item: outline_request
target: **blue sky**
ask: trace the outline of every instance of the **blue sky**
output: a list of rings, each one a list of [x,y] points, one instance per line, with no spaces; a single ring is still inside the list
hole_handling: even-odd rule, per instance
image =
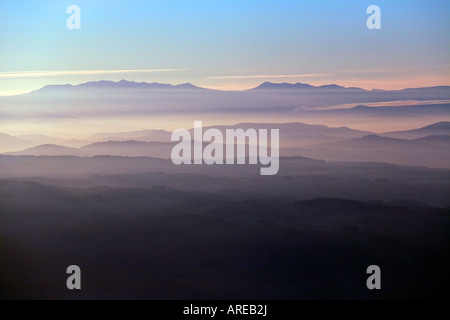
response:
[[[37,89],[47,84],[68,83],[75,84],[91,80],[119,80],[123,78],[138,81],[176,83],[190,82],[205,87],[224,89],[246,89],[265,81],[282,82],[305,82],[315,84],[335,83],[366,88],[398,88],[450,84],[450,56],[449,23],[450,1],[350,0],[260,1],[141,1],[137,0],[119,1],[40,1],[0,1],[0,94],[13,94]],[[66,8],[74,3],[81,8],[81,30],[68,30]],[[381,8],[381,30],[367,30],[367,6],[375,4]]]

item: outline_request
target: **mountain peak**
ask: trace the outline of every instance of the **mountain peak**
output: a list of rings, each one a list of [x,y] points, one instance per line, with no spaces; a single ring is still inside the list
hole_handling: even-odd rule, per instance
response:
[[[361,140],[368,141],[389,141],[391,138],[382,137],[378,135],[374,134],[368,134],[370,135],[365,135],[365,136],[361,138]]]
[[[175,86],[176,88],[185,89],[203,89],[203,88],[193,85],[190,83],[182,83],[184,84],[180,84]]]
[[[67,84],[59,85],[49,85],[45,86],[40,89],[32,92],[49,91],[59,91],[76,88],[77,89],[186,89],[184,90],[203,89],[189,83],[185,83],[177,85],[166,84],[162,83],[155,82],[151,83],[130,81],[123,79],[117,82],[108,80],[91,81],[76,85]]]
[[[154,88],[161,89],[172,88],[175,87],[169,84],[156,83],[158,82],[150,83],[142,82],[128,81],[123,79],[117,82],[107,80],[93,81],[85,83],[75,86],[81,88],[100,88],[129,89],[141,89]]]
[[[450,130],[450,122],[443,121],[441,122],[433,123],[433,124],[426,126],[420,129],[445,129]]]
[[[315,87],[308,84],[298,83],[292,84],[294,83],[289,83],[283,82],[285,83],[279,83],[265,82],[253,89],[273,90],[277,90],[282,89],[280,90],[289,89],[306,89],[315,88]]]
[[[334,84],[331,84],[327,85],[323,85],[318,87],[318,88],[329,89],[344,89],[345,87]]]
[[[265,82],[255,88],[250,90],[301,90],[305,89],[310,90],[341,90],[362,91],[366,91],[360,88],[354,87],[348,88],[334,84],[325,85],[319,86],[313,86],[309,84],[305,83],[286,83],[288,82],[280,83]]]

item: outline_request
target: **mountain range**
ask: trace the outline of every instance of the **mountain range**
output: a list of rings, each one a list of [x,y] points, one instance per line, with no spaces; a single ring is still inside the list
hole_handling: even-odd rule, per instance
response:
[[[162,90],[173,89],[196,90],[208,90],[203,88],[195,86],[189,83],[187,83],[176,85],[167,84],[155,82],[151,83],[143,82],[128,81],[123,79],[117,82],[105,80],[96,81],[92,81],[76,85],[64,84],[66,85],[48,85],[38,90],[31,92],[35,94],[42,92],[47,92],[65,90],[90,89],[112,89],[116,90],[125,89],[158,89]]]
[[[176,85],[154,82],[153,83],[129,81],[123,79],[117,82],[108,80],[92,81],[76,85],[67,84],[61,85],[47,85],[40,89],[32,92],[36,93],[45,91],[70,89],[74,90],[79,89],[150,89],[168,90],[173,89],[196,90],[203,90],[218,91],[197,86],[190,83],[185,83]],[[450,90],[450,86],[440,86],[416,88],[408,88],[400,90],[383,90],[379,89],[367,90],[356,87],[346,87],[335,84],[331,84],[315,86],[305,83],[282,83],[264,82],[256,87],[245,91],[266,90],[304,90],[352,92],[374,92],[385,93],[391,91],[414,92],[420,91],[423,92],[433,92],[448,91]]]
[[[383,133],[382,136],[405,139],[415,139],[420,138],[431,135],[450,135],[450,122],[441,121],[441,122],[435,123],[421,128],[403,131],[398,131]]]
[[[96,81],[75,85],[50,85],[27,94],[0,98],[0,119],[7,121],[12,120],[50,121],[86,119],[110,117],[119,118],[167,117],[180,114],[200,117],[204,120],[209,117],[218,117],[222,114],[233,115],[238,119],[248,121],[257,117],[256,122],[262,122],[264,117],[276,115],[277,122],[285,122],[288,118],[293,121],[332,124],[339,118],[341,124],[350,125],[361,122],[357,117],[366,116],[377,117],[372,121],[382,121],[386,118],[394,116],[403,116],[402,121],[414,122],[418,117],[422,119],[426,116],[429,123],[450,119],[450,87],[443,86],[438,87],[398,90],[365,90],[358,88],[347,88],[335,85],[314,86],[302,83],[290,84],[285,83],[277,84],[267,82],[253,89],[241,91],[225,91],[204,89],[187,83],[175,86],[168,84],[137,82],[122,80],[118,82],[108,81]],[[374,104],[405,101],[404,107],[382,107],[373,107]],[[421,106],[408,106],[410,100],[423,101]],[[361,105],[355,109],[349,106]],[[370,107],[364,105],[371,103]]]
[[[260,85],[250,90],[322,90],[331,91],[335,90],[342,91],[354,91],[352,92],[361,91],[368,91],[363,89],[355,87],[345,87],[334,84],[315,86],[309,84],[303,83],[277,83],[265,82]]]
[[[310,125],[301,123],[267,124],[243,123],[231,126],[216,126],[215,128],[224,132],[226,128],[241,128],[245,130],[251,128],[280,129],[280,156],[297,156],[334,161],[383,162],[404,165],[424,166],[442,168],[450,168],[450,122],[440,122],[418,129],[380,134],[374,134],[370,132],[355,130],[345,127],[339,127],[335,128],[322,125]],[[52,144],[43,144],[19,151],[11,152],[6,154],[20,156],[26,155],[39,156],[70,156],[87,157],[107,155],[111,156],[134,157],[149,157],[169,159],[171,151],[177,142],[170,142],[170,132],[162,130],[142,130],[144,131],[94,134],[91,138],[97,138],[98,142],[88,143],[84,147],[76,148]]]
[[[153,142],[171,142],[171,132],[164,130],[140,130],[128,132],[101,132],[90,135],[78,140],[66,140],[59,138],[55,138],[44,135],[27,135],[13,136],[6,134],[0,134],[0,153],[22,151],[27,148],[35,147],[41,145],[59,145],[67,147],[82,147],[92,143],[101,142],[109,142],[113,141],[117,142],[126,141]],[[330,127],[323,125],[313,125],[301,123],[281,123],[277,124],[269,123],[239,123],[239,124],[228,126],[221,125],[213,127],[221,130],[224,134],[226,128],[234,129],[241,128],[245,130],[249,128],[262,129],[280,129],[281,139],[283,146],[289,146],[308,145],[345,139],[360,137],[372,133],[366,131],[354,130],[347,127]],[[202,129],[206,130],[212,127],[206,126]]]

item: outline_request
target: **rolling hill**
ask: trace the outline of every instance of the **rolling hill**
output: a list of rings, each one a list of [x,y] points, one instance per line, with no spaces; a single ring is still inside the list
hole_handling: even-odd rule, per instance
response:
[[[420,138],[427,136],[434,135],[450,135],[450,122],[439,122],[421,128],[404,131],[400,131],[388,132],[381,135],[394,138],[413,139]]]
[[[444,135],[434,135],[411,140],[385,137],[371,134],[360,138],[334,142],[324,143],[302,148],[287,148],[280,150],[280,154],[286,156],[301,156],[332,161],[369,162],[380,162],[412,166],[421,166],[450,169],[450,136]]]

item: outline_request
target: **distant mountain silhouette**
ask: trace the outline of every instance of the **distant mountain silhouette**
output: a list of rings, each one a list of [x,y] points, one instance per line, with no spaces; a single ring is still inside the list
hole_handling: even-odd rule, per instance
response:
[[[433,115],[438,118],[442,117],[446,117],[450,115],[450,103],[438,103],[426,104],[424,101],[424,104],[408,105],[391,106],[373,106],[359,105],[355,107],[348,108],[340,107],[329,109],[310,110],[306,111],[319,116],[332,116],[336,117],[339,116],[348,118],[353,116],[360,117],[384,117],[382,118],[403,117],[420,118],[429,115]]]
[[[277,83],[265,82],[260,85],[252,90],[261,89],[267,90],[280,89],[311,89],[316,88],[313,86],[308,84],[298,83],[293,84],[291,83]]]
[[[22,155],[43,156],[86,156],[86,154],[76,148],[72,148],[59,145],[49,144],[44,144],[37,146],[33,147],[20,151],[16,152],[12,152],[6,153],[12,155]]]
[[[427,136],[415,139],[412,141],[421,142],[444,142],[449,143],[450,141],[450,136],[448,135],[430,135],[432,136]]]
[[[439,135],[450,135],[450,122],[439,122],[421,128],[403,131],[386,132],[382,134],[383,136],[399,138],[413,139],[420,138],[432,135],[434,136]]]
[[[297,122],[293,123],[240,123],[230,126],[225,126],[221,125],[212,127],[221,130],[224,135],[227,128],[236,129],[240,128],[244,130],[250,129],[252,128],[257,130],[262,129],[279,129],[280,135],[280,147],[287,147],[306,146],[326,142],[339,141],[344,139],[359,138],[371,133],[366,131],[355,130],[347,127],[329,127],[325,125],[314,125]],[[204,130],[206,130],[211,127],[204,127]]]
[[[381,93],[386,92],[415,92],[413,93],[424,92],[426,93],[431,92],[435,92],[446,91],[450,90],[450,86],[437,86],[433,87],[413,88],[408,88],[400,90],[386,90],[380,89],[366,90],[361,88],[355,87],[346,87],[335,84],[330,84],[318,86],[314,86],[306,83],[285,83],[279,83],[265,82],[260,85],[250,90],[284,90],[291,89],[295,90],[299,89],[312,90],[333,90],[344,91],[377,92]]]
[[[298,148],[287,148],[279,150],[282,156],[300,156],[331,161],[383,162],[401,165],[420,166],[443,168],[450,168],[450,136],[446,135],[437,135],[408,140],[406,139],[392,138],[371,134],[360,138],[330,142]]]
[[[23,135],[16,136],[16,138],[18,138],[23,139],[31,143],[39,145],[44,144],[63,144],[68,142],[65,139],[52,137],[42,134],[27,134]]]
[[[20,151],[7,153],[14,155],[31,155],[54,156],[58,155],[83,156],[108,155],[119,156],[129,156],[133,157],[142,156],[146,156],[162,158],[169,158],[171,150],[176,143],[171,141],[171,133],[164,130],[140,130],[140,131],[108,133],[99,133],[91,135],[86,141],[94,142],[79,148],[66,148],[60,145],[48,144],[44,144]],[[225,135],[225,129],[241,129],[245,130],[250,129],[276,129],[280,130],[280,145],[283,147],[292,147],[312,145],[324,142],[331,142],[362,137],[371,133],[366,131],[354,130],[347,127],[330,127],[323,125],[313,125],[301,123],[241,123],[230,126],[222,125],[210,127],[206,126],[202,129],[205,131],[211,128],[219,129]]]
[[[351,149],[355,150],[381,148],[379,147],[386,148],[396,147],[401,148],[411,146],[413,143],[413,141],[402,139],[398,139],[386,137],[378,136],[380,135],[371,134],[360,138],[342,141],[322,144],[313,147],[323,147],[335,149]]]
[[[353,88],[348,88],[334,84],[325,85],[319,86],[314,86],[304,83],[278,83],[264,82],[264,83],[255,88],[250,90],[327,90],[350,91],[367,91],[360,88],[351,87]]]
[[[79,147],[85,145],[90,142],[86,142],[79,140],[71,139],[73,140],[67,140],[60,138],[51,137],[46,135],[40,134],[29,134],[13,136],[4,133],[0,133],[0,153],[12,152],[16,152],[22,150],[26,148],[30,148],[42,145],[62,145],[68,147]]]
[[[330,84],[318,86],[314,86],[306,83],[279,83],[265,82],[260,85],[252,89],[245,91],[272,90],[282,90],[319,91],[331,91],[361,93],[377,93],[384,94],[389,93],[412,94],[421,94],[448,93],[450,90],[450,86],[441,86],[417,88],[408,88],[400,90],[383,90],[379,89],[367,90],[356,87],[346,87],[335,84]],[[40,89],[32,92],[41,92],[58,91],[70,89],[157,89],[174,89],[199,90],[218,91],[200,87],[189,83],[185,83],[176,85],[154,82],[153,83],[129,81],[123,79],[118,82],[106,80],[92,81],[76,85],[67,84],[59,85],[49,85],[45,86]]]
[[[108,155],[109,156],[132,157],[144,157],[169,158],[172,149],[175,143],[169,142],[153,142],[131,141],[109,141],[105,142],[99,142],[90,144],[80,148],[71,148],[63,146],[47,144],[41,145],[16,152],[6,153],[9,155],[22,156],[26,155],[41,156],[68,156],[87,157]]]
[[[442,150],[446,150],[450,148],[450,136],[448,135],[430,135],[432,136],[427,136],[420,138],[414,139],[413,141],[418,144],[421,144],[427,147],[441,148]]]
[[[15,137],[4,133],[0,133],[0,153],[3,151],[8,150],[6,151],[19,150],[25,148],[30,147],[31,143],[28,141],[19,137]]]
[[[280,140],[282,145],[287,146],[309,145],[324,142],[328,142],[352,138],[363,137],[371,132],[356,130],[346,127],[330,127],[323,125],[314,125],[301,123],[240,123],[233,125],[222,125],[210,127],[206,125],[203,129],[215,128],[220,130],[224,133],[227,128],[233,129],[241,128],[245,130],[250,128],[259,129],[280,129]],[[128,141],[130,140],[152,142],[153,141],[170,142],[171,132],[163,130],[139,130],[141,131],[123,132],[97,133],[89,137],[88,140],[97,142],[108,141]]]
[[[176,143],[174,142],[154,142],[132,141],[109,141],[105,142],[97,142],[80,148],[81,151],[91,155],[105,155],[118,156],[141,157],[153,157],[169,159],[170,157],[171,151]]]
[[[87,138],[88,140],[97,142],[108,141],[127,141],[131,140],[140,141],[150,142],[155,141],[166,142],[170,142],[171,132],[164,130],[138,130],[140,131],[122,132],[110,132],[98,133],[94,134]]]
[[[280,129],[280,156],[298,156],[328,160],[382,162],[406,165],[419,165],[437,167],[450,167],[450,134],[442,134],[449,132],[449,122],[440,122],[421,128],[397,133],[397,137],[402,134],[408,136],[413,135],[419,137],[411,139],[403,139],[383,134],[374,134],[370,132],[351,129],[347,127],[330,127],[323,125],[313,125],[301,123],[241,123],[229,126],[224,125],[211,127],[205,126],[203,130],[214,128],[220,130],[225,135],[226,129]],[[26,141],[4,134],[0,136],[0,143],[7,140],[11,144],[15,144],[15,149],[4,151],[11,155],[56,156],[69,156],[88,157],[105,155],[127,157],[141,157],[170,158],[171,151],[176,142],[170,140],[171,133],[164,130],[139,130],[141,131],[124,132],[98,133],[86,138],[84,147],[68,148],[75,145],[68,141],[63,141],[63,145],[45,144],[30,147]],[[51,137],[36,135],[26,135],[38,140]],[[436,132],[440,134],[425,134]]]
[[[431,87],[415,88],[407,88],[400,90],[406,92],[410,91],[421,92],[433,92],[444,91],[448,91],[450,88],[450,86],[435,86]]]
[[[100,116],[121,118],[127,116],[137,117],[176,113],[205,115],[214,113],[239,114],[258,112],[259,115],[276,112],[280,119],[287,119],[289,115],[306,122],[317,122],[317,116],[330,116],[331,121],[337,115],[341,115],[347,120],[354,120],[348,116],[374,116],[387,117],[396,116],[421,117],[425,114],[435,116],[431,121],[436,121],[449,113],[450,87],[442,87],[426,90],[369,91],[357,88],[347,88],[334,84],[325,85],[317,87],[302,83],[291,84],[287,83],[277,84],[267,82],[254,89],[241,91],[226,91],[205,89],[189,84],[173,85],[169,84],[138,82],[122,80],[118,82],[102,80],[76,85],[51,85],[31,93],[12,97],[0,97],[1,112],[11,116],[36,119],[35,118],[55,120],[65,118],[75,119],[78,117],[87,118]],[[363,107],[355,109],[344,109],[349,105],[396,101],[402,100],[443,101],[440,105],[425,103],[419,106],[395,107]],[[332,105],[337,107],[329,110]],[[318,113],[305,114],[313,111]]]
[[[403,139],[387,137],[374,134],[370,134],[361,138],[321,144],[312,147],[323,147],[335,149],[351,149],[356,150],[371,149],[376,150],[394,148],[417,148],[421,149],[424,147],[434,147],[438,146],[446,147],[444,146],[450,147],[450,135],[435,135],[427,136],[415,139]]]
[[[123,79],[117,82],[105,80],[95,81],[88,82],[77,85],[72,85],[68,84],[64,85],[48,85],[38,90],[34,91],[34,93],[40,92],[57,91],[71,89],[177,89],[194,90],[205,89],[193,85],[189,83],[186,83],[178,85],[165,84],[156,82],[152,83],[142,82],[128,81]]]
[[[10,153],[32,155],[53,155],[52,146],[56,145],[60,146],[71,147],[65,150],[70,155],[81,155],[77,148],[86,146],[85,151],[89,149],[93,150],[97,147],[103,147],[107,145],[93,144],[92,148],[87,148],[87,145],[98,142],[108,142],[113,144],[114,148],[134,146],[135,147],[144,148],[145,144],[139,144],[138,142],[171,142],[171,132],[164,130],[137,130],[139,131],[121,132],[102,132],[93,134],[81,140],[66,140],[38,134],[33,134],[18,136],[12,136],[0,133],[0,153]],[[370,133],[366,131],[354,130],[347,127],[330,127],[323,125],[313,125],[301,123],[238,123],[240,124],[225,126],[227,125],[213,126],[225,133],[226,128],[241,128],[245,130],[250,128],[259,129],[280,129],[280,142],[284,147],[291,146],[309,145],[346,139],[361,137]],[[131,155],[147,155],[152,153],[140,152],[132,152]],[[117,148],[113,155],[128,155],[122,152],[117,153]],[[60,155],[63,149],[55,150],[55,154]],[[91,155],[91,153],[80,153],[84,156]],[[212,127],[205,126],[204,131]],[[122,144],[118,142],[127,142]],[[159,145],[155,143],[154,146]]]
[[[445,168],[450,168],[450,136],[429,136],[413,140],[409,140],[384,137],[372,134],[360,138],[345,140],[334,137],[334,141],[305,147],[285,147],[296,144],[300,145],[305,142],[296,140],[296,135],[289,136],[289,131],[281,142],[282,147],[280,151],[281,156],[297,156],[336,161],[382,162],[387,163]],[[93,143],[80,148],[71,148],[55,145],[43,145],[16,152],[7,153],[10,155],[21,156],[29,155],[36,156],[72,156],[83,157],[106,156],[133,157],[147,157],[169,159],[172,149],[177,142],[113,141]],[[311,144],[316,138],[306,136],[306,142]]]

